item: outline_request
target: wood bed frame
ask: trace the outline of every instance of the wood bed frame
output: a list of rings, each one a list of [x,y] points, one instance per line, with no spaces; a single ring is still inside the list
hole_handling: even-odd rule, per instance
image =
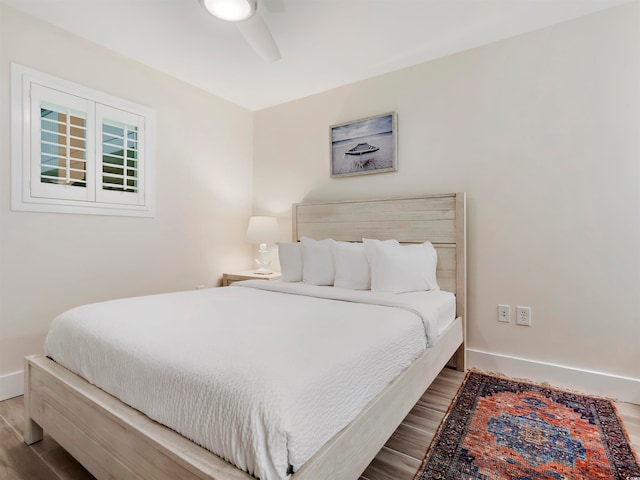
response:
[[[458,370],[465,370],[466,272],[466,210],[464,193],[352,202],[306,203],[293,205],[293,236],[296,241],[302,236],[360,242],[363,237],[383,239],[395,238],[404,243],[433,242],[439,256],[437,278],[442,289],[455,292],[457,300],[457,318],[433,347],[429,348],[384,390],[370,402],[354,421],[339,432],[292,476],[290,480],[354,480],[358,478],[440,371],[454,356]],[[157,423],[44,356],[38,354],[25,359],[25,443],[30,444],[43,439],[43,429],[93,474],[97,479],[184,480],[256,480],[251,476],[171,430]]]

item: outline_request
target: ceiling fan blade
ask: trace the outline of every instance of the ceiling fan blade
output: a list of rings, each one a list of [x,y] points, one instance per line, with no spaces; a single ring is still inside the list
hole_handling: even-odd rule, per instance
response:
[[[255,51],[265,60],[269,62],[275,62],[281,58],[280,52],[267,26],[257,12],[251,18],[237,23],[239,29],[242,34]]]

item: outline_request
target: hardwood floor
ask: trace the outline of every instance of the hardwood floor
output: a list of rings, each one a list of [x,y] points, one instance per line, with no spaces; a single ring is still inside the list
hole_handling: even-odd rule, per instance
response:
[[[455,370],[446,368],[437,377],[376,457],[363,473],[359,480],[412,480],[420,466],[427,448],[431,441],[452,400],[459,388],[464,378],[464,374]]]
[[[435,380],[377,456],[363,473],[359,480],[412,480],[423,458],[424,454],[462,381],[465,374],[446,368]],[[22,396],[0,402],[0,480],[90,480],[94,478],[61,447],[45,433],[45,439],[29,447],[22,442],[23,420],[24,410]],[[635,452],[640,452],[640,406],[626,403],[617,403],[616,405],[634,446]]]

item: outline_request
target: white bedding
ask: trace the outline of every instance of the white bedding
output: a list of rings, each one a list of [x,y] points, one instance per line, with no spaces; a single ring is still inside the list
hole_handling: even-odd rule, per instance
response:
[[[364,406],[416,358],[454,318],[455,298],[451,293],[438,291],[393,295],[280,282],[250,281],[237,283],[230,287],[124,299],[77,307],[62,314],[53,321],[45,343],[45,352],[54,360],[157,421],[169,427],[262,480],[285,479],[304,464],[331,437],[354,419]]]

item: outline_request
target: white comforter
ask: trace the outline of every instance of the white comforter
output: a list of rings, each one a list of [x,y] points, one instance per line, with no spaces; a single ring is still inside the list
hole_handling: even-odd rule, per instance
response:
[[[65,312],[53,321],[45,343],[45,352],[57,362],[154,419],[263,480],[285,479],[304,464],[324,443],[356,417],[363,407],[407,366],[437,337],[444,311],[455,311],[455,298],[448,292],[423,292],[395,296],[280,282],[250,281],[223,288],[124,299],[83,306]]]

